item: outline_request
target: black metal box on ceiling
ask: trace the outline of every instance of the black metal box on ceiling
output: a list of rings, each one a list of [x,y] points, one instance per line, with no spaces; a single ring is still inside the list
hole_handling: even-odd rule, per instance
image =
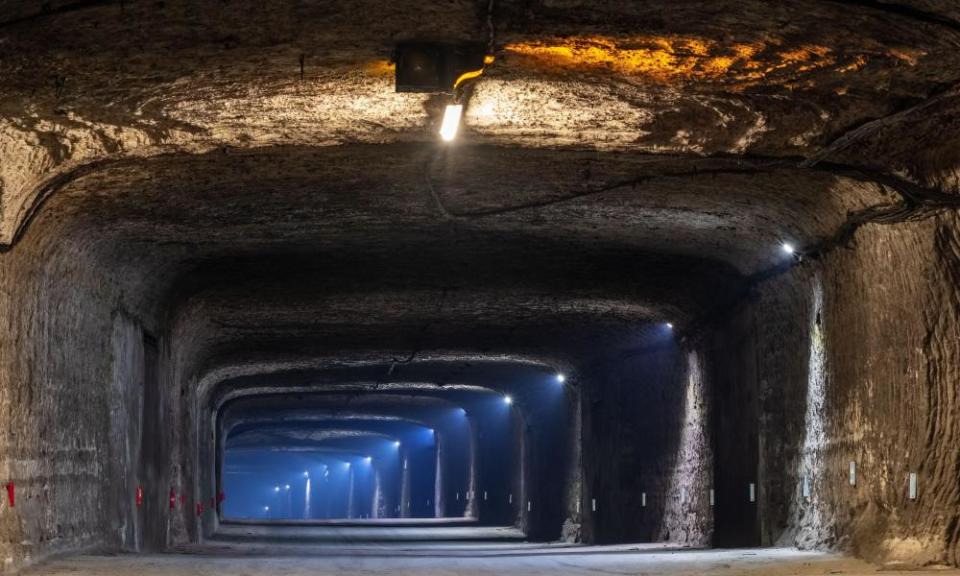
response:
[[[396,92],[441,93],[452,93],[457,79],[466,72],[482,69],[484,65],[485,47],[482,43],[466,43],[460,44],[416,41],[400,43],[396,47],[394,53]]]

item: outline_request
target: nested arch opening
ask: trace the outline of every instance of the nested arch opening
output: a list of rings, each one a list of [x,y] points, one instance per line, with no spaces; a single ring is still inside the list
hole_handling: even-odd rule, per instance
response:
[[[449,381],[449,362],[423,362],[405,366],[388,383],[363,381],[364,371],[376,372],[383,367],[347,370],[291,371],[243,376],[222,382],[211,388],[209,436],[210,444],[200,442],[197,462],[215,462],[209,471],[202,469],[199,490],[223,501],[215,520],[199,527],[206,536],[215,536],[223,525],[292,523],[303,524],[381,523],[516,526],[533,539],[558,539],[573,496],[574,439],[568,432],[574,428],[576,390],[558,379],[556,372],[536,363],[480,362],[478,368],[454,367],[455,383]],[[344,384],[345,374],[352,374],[353,382]]]

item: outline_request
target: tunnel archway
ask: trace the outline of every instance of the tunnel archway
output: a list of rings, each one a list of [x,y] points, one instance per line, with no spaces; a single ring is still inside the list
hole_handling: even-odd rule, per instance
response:
[[[759,547],[763,559],[834,551],[897,566],[960,566],[959,398],[955,382],[960,362],[959,118],[960,11],[948,0],[659,1],[514,0],[259,2],[0,0],[0,485],[0,572],[19,571],[50,558],[82,551],[130,552],[135,567],[148,551],[174,563],[228,551],[273,558],[323,544],[403,542],[391,552],[457,542],[504,573],[555,554],[561,572],[581,547],[610,571],[636,572],[650,558],[620,557],[628,549],[696,548],[688,572],[739,568],[745,557],[708,548]]]
[[[556,380],[556,373],[537,363],[481,359],[462,361],[437,360],[411,363],[396,371],[392,381],[364,383],[363,378],[382,373],[384,367],[374,364],[358,367],[287,371],[238,377],[211,388],[213,396],[210,403],[219,451],[238,421],[254,427],[272,423],[282,426],[297,425],[308,429],[328,420],[368,431],[387,422],[404,421],[428,432],[434,443],[432,456],[415,467],[442,471],[439,478],[434,471],[432,487],[400,500],[426,506],[400,510],[400,517],[465,517],[486,525],[517,525],[533,538],[553,539],[559,537],[565,517],[560,513],[572,505],[578,488],[559,481],[575,463],[576,446],[566,430],[577,416],[571,398],[577,392]],[[216,494],[226,492],[216,476],[207,476],[201,471],[201,490]],[[209,447],[201,443],[199,461],[209,461]],[[553,513],[533,514],[533,502]],[[403,483],[411,480],[402,473],[396,476]],[[207,524],[208,532],[216,532],[215,524]]]

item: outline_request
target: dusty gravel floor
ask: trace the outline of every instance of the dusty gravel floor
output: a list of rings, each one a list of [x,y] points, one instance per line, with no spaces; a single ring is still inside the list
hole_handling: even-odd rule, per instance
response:
[[[155,555],[86,555],[53,560],[27,570],[24,574],[32,576],[88,575],[123,576],[223,575],[227,576],[361,574],[432,575],[547,575],[576,574],[648,575],[657,574],[682,576],[708,574],[712,576],[741,575],[805,576],[833,575],[857,576],[881,572],[900,572],[895,566],[879,567],[841,556],[788,549],[724,550],[699,550],[677,549],[659,545],[589,547],[501,543],[373,544],[343,545],[223,544],[185,549],[175,554]],[[929,568],[910,572],[916,574],[958,575],[960,571]]]

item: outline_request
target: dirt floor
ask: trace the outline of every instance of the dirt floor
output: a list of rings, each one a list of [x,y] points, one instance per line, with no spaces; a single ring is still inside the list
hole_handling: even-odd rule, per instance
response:
[[[176,553],[160,555],[85,555],[52,560],[26,570],[23,574],[33,576],[162,576],[185,575],[195,576],[220,575],[227,576],[360,574],[429,575],[558,575],[562,574],[663,575],[680,576],[708,574],[712,576],[743,575],[802,576],[836,575],[857,576],[881,572],[900,572],[896,566],[880,567],[842,556],[789,549],[694,550],[673,548],[664,545],[604,546],[593,547],[496,542],[447,543],[411,543],[401,544],[347,543],[332,545],[222,543],[184,549]],[[917,574],[958,575],[960,571],[928,568],[911,572]]]

